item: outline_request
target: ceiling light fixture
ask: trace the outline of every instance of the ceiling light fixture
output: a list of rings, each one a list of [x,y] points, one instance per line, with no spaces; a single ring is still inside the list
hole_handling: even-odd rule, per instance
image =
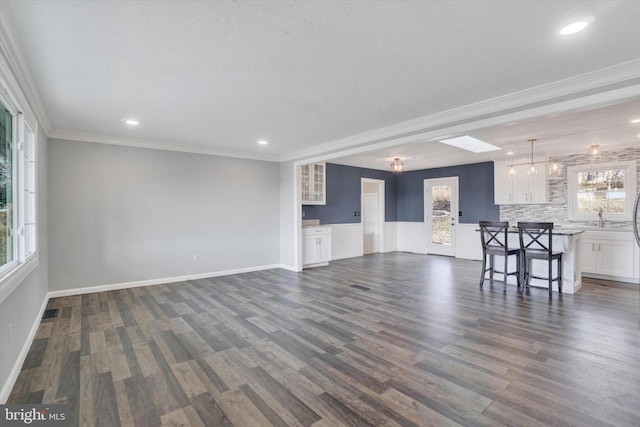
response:
[[[567,25],[560,30],[560,35],[571,35],[579,32],[585,29],[589,24],[593,22],[594,18],[592,17],[586,17]]]
[[[123,119],[123,120],[125,124],[134,126],[139,125],[139,121],[138,121],[134,119]]]
[[[512,155],[515,153],[513,151],[509,151],[508,153],[507,151],[507,155],[511,156]]]
[[[593,155],[594,156],[601,154],[600,145],[596,144],[593,145],[591,145],[589,149],[589,154]]]
[[[256,142],[261,145],[267,145],[268,143],[268,141],[263,139],[259,140]]]
[[[540,161],[534,161],[533,145],[536,139],[529,139],[528,142],[530,143],[531,151],[531,155],[530,162],[523,163],[519,163],[511,164],[507,165],[508,170],[507,172],[508,176],[512,178],[516,176],[518,171],[518,166],[527,166],[527,173],[530,175],[534,175],[538,173],[537,164],[544,164],[549,163],[548,172],[550,176],[560,176],[562,168],[561,164],[555,162],[551,162],[546,160]]]
[[[638,118],[630,120],[630,123],[633,124],[640,123],[640,118]]]
[[[403,172],[404,170],[404,163],[399,159],[401,158],[395,158],[393,162],[391,163],[390,167],[390,171],[394,174],[398,174]]]

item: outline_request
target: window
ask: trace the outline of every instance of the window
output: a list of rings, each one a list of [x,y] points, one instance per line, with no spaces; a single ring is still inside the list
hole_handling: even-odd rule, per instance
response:
[[[18,108],[16,103],[9,91],[4,90],[0,97],[0,295],[0,302],[16,287],[37,264],[36,247],[37,242],[36,223],[36,140],[34,131]],[[30,263],[30,268],[21,268]]]
[[[609,164],[572,166],[568,168],[568,202],[570,220],[597,220],[600,210],[608,221],[630,221],[636,189],[636,162],[622,162]]]

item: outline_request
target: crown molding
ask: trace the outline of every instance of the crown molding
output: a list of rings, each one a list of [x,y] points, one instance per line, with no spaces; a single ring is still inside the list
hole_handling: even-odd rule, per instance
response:
[[[54,139],[114,145],[130,147],[150,149],[208,155],[225,157],[274,162],[279,162],[278,156],[273,154],[257,153],[229,150],[224,150],[214,147],[195,144],[178,143],[170,141],[143,139],[131,138],[99,134],[66,129],[52,129],[49,133],[48,138]]]
[[[4,2],[0,1],[0,54],[5,61],[13,77],[22,91],[27,102],[46,134],[48,134],[51,128],[51,123],[36,88],[36,86],[20,50],[16,40],[11,31],[11,24],[8,18],[8,11]]]
[[[619,89],[640,83],[640,58],[634,60],[516,92],[441,112],[329,142],[307,149],[297,151],[280,156],[280,161],[289,161],[321,156],[371,144],[390,142],[398,138],[412,134],[425,133],[477,120],[481,118],[489,118],[537,107],[541,107],[563,101],[609,91],[614,87]],[[621,98],[638,95],[633,90],[628,95],[620,94]]]

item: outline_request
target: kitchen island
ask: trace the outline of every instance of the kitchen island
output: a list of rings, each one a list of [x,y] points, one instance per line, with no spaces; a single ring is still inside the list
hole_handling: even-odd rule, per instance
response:
[[[572,294],[578,291],[582,285],[582,277],[580,257],[580,241],[584,230],[564,228],[554,228],[553,231],[552,243],[554,251],[562,251],[562,271],[563,275],[562,286],[563,293]],[[543,277],[547,277],[548,265],[547,260],[533,260],[532,265],[533,275]],[[509,248],[516,248],[520,247],[518,231],[518,227],[510,227],[508,231],[508,240]],[[530,286],[548,289],[548,282],[545,280],[535,279],[531,278]],[[508,271],[514,271],[516,268],[516,262],[515,257],[509,257]],[[503,257],[495,256],[495,263],[496,269],[501,270],[503,263]],[[516,276],[509,276],[507,282],[508,284],[517,285]],[[557,264],[554,260],[553,265],[553,277],[557,276]],[[494,280],[502,280],[503,275],[494,273]],[[557,292],[557,282],[553,282],[553,291]],[[485,277],[489,277],[488,271]]]

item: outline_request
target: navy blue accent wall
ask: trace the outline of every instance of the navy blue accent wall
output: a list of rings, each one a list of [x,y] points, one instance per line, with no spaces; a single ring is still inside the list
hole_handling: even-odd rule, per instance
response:
[[[418,222],[424,221],[424,179],[459,176],[459,208],[463,215],[459,219],[459,223],[476,223],[480,220],[499,220],[499,206],[494,204],[494,166],[492,161],[481,163],[405,172],[397,176],[397,221]]]
[[[361,211],[361,178],[381,179],[385,181],[385,221],[396,221],[397,216],[396,199],[396,176],[386,171],[340,165],[327,162],[326,169],[327,205],[302,205],[304,219],[319,219],[321,224],[359,223],[361,216],[354,216],[354,211]]]

